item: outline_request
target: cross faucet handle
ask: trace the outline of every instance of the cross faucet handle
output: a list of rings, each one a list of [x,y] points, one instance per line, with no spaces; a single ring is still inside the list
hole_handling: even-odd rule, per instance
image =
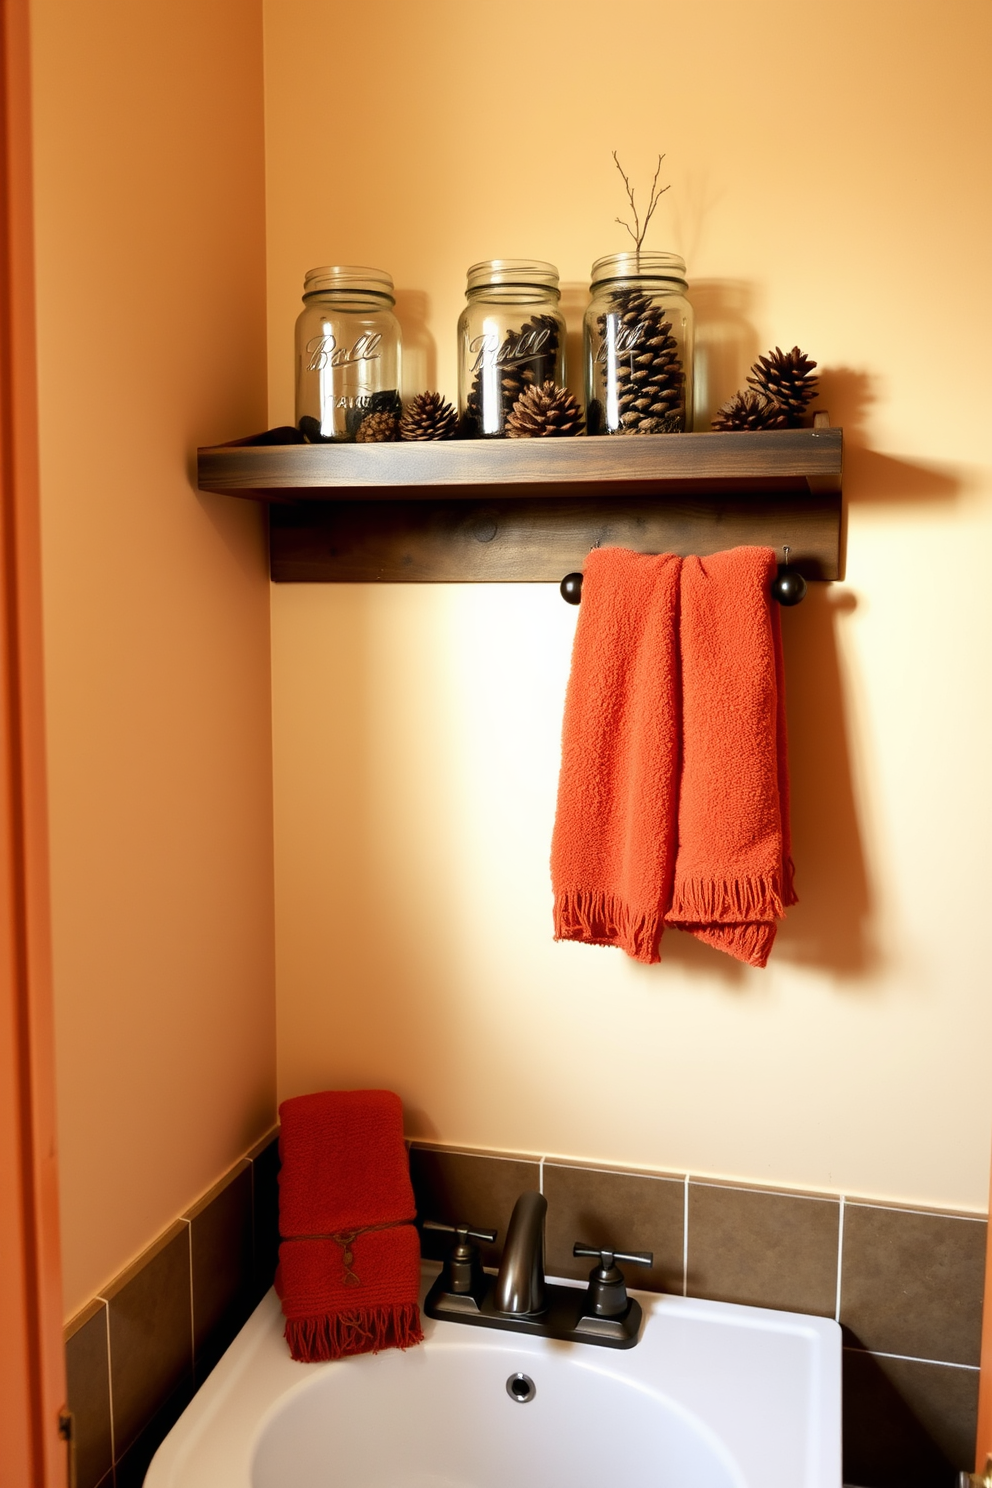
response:
[[[452,1234],[455,1238],[455,1243],[444,1264],[442,1285],[450,1306],[454,1304],[463,1309],[478,1311],[485,1295],[487,1282],[483,1270],[479,1251],[472,1241],[492,1243],[496,1240],[497,1230],[474,1229],[466,1224],[453,1225],[427,1219],[422,1226],[423,1230]]]
[[[472,1229],[466,1224],[453,1225],[433,1220],[425,1220],[422,1226],[424,1230],[453,1234],[457,1237],[458,1245],[464,1245],[469,1239],[487,1243],[494,1243],[498,1235],[498,1230],[490,1230]]]
[[[619,1261],[649,1267],[653,1266],[654,1260],[652,1252],[634,1252],[626,1253],[608,1248],[591,1247],[581,1242],[575,1242],[572,1255],[577,1258],[588,1257],[600,1260],[602,1270],[607,1271],[614,1269],[615,1262]]]

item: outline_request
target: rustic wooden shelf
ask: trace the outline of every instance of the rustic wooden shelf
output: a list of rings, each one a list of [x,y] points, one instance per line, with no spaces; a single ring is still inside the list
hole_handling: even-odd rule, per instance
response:
[[[791,548],[792,559],[809,579],[842,577],[842,430],[821,427],[801,430],[514,441],[507,440],[367,445],[222,445],[198,451],[199,488],[269,502],[272,579],[283,581],[549,581],[580,567],[591,547],[611,543],[651,552],[709,553],[744,542]]]

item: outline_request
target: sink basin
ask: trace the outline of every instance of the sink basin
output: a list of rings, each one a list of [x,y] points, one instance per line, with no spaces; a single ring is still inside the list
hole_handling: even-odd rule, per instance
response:
[[[282,1336],[283,1318],[274,1293],[268,1294],[159,1449],[146,1478],[146,1488],[841,1488],[840,1329],[830,1320],[714,1302],[636,1292],[646,1315],[640,1342],[626,1353],[424,1319],[425,1346],[324,1364],[302,1365],[291,1360]]]

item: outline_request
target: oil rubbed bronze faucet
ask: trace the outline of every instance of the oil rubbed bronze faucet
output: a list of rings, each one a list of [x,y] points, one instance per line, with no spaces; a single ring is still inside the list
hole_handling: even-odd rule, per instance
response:
[[[450,1225],[425,1220],[423,1229],[453,1233],[456,1243],[426,1299],[424,1309],[428,1317],[616,1348],[630,1348],[637,1343],[643,1313],[637,1300],[629,1297],[617,1260],[645,1266],[653,1265],[652,1252],[625,1253],[576,1243],[572,1253],[599,1259],[590,1275],[588,1289],[547,1283],[544,1274],[544,1228],[548,1200],[535,1190],[521,1194],[513,1210],[497,1276],[484,1272],[473,1239],[495,1241],[497,1231],[472,1229],[467,1223]]]
[[[496,1311],[510,1315],[540,1315],[546,1309],[546,1288],[544,1272],[544,1234],[547,1200],[540,1192],[528,1191],[521,1195],[516,1202],[508,1229],[495,1286],[493,1302]]]

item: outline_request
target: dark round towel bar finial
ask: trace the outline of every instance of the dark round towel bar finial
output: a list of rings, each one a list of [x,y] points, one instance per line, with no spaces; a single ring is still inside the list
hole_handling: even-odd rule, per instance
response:
[[[807,591],[807,584],[800,572],[791,568],[781,567],[772,582],[771,589],[772,595],[782,606],[791,607],[797,605],[804,599]]]
[[[563,598],[569,603],[575,605],[580,604],[583,578],[582,572],[574,572],[566,575],[560,583],[560,592]]]
[[[784,561],[779,567],[776,575],[771,584],[771,595],[781,605],[792,608],[803,600],[807,591],[806,581],[800,572],[789,563],[791,548],[787,545],[783,547]]]

